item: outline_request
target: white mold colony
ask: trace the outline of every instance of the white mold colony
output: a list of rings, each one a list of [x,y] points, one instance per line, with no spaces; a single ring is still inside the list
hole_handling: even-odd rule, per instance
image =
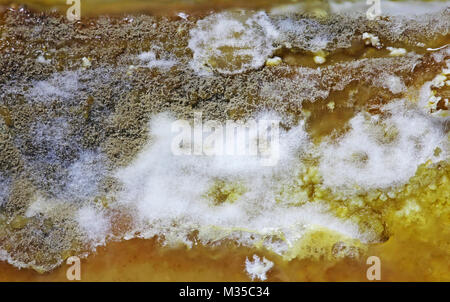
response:
[[[117,175],[125,187],[118,197],[119,203],[125,208],[134,210],[136,229],[126,237],[131,238],[138,232],[140,237],[149,238],[157,235],[161,236],[167,244],[183,243],[189,246],[196,243],[189,239],[191,233],[197,231],[200,242],[207,244],[218,242],[222,239],[232,239],[242,244],[251,246],[262,243],[264,247],[282,255],[289,257],[290,250],[305,233],[317,226],[329,229],[348,237],[368,240],[370,235],[360,233],[357,225],[347,221],[343,221],[327,213],[327,208],[324,204],[316,203],[300,207],[293,207],[283,202],[277,202],[276,197],[282,184],[289,183],[298,173],[302,165],[297,159],[310,144],[302,125],[280,135],[280,159],[275,167],[265,167],[255,158],[232,156],[215,157],[199,156],[176,156],[171,153],[171,142],[174,135],[170,132],[172,119],[161,114],[153,119],[151,125],[152,144],[147,146],[131,165],[119,171]],[[230,183],[237,183],[244,188],[233,202],[225,202],[215,205],[206,195],[218,179]]]
[[[257,278],[263,281],[267,279],[267,273],[273,266],[273,262],[272,262],[268,260],[264,257],[262,259],[258,256],[257,255],[253,255],[253,261],[252,261],[247,258],[246,257],[245,268],[247,273],[250,277],[253,280]]]
[[[100,245],[104,245],[108,236],[110,232],[110,221],[106,214],[104,213],[102,209],[96,208],[92,206],[84,206],[78,210],[76,214],[76,220],[80,226],[83,233],[87,239],[94,247]]]
[[[363,113],[358,114],[350,120],[351,129],[336,142],[330,140],[323,143],[321,147],[321,155],[320,172],[324,179],[324,184],[331,187],[350,190],[357,189],[386,188],[406,183],[415,173],[418,166],[428,160],[440,160],[445,158],[444,152],[439,158],[433,155],[436,147],[442,146],[446,138],[442,125],[425,116],[414,106],[400,100],[384,106],[384,114],[371,116]]]
[[[431,116],[437,120],[442,121],[450,121],[450,103],[448,98],[444,97],[438,93],[439,89],[444,89],[450,86],[450,82],[448,79],[450,75],[450,60],[446,60],[446,68],[444,68],[440,74],[436,75],[432,81],[427,81],[422,87],[420,91],[419,100],[419,106],[425,114]],[[441,103],[440,107],[438,105]]]
[[[75,199],[84,200],[91,198],[97,194],[98,194],[98,186],[100,182],[106,175],[106,159],[102,153],[86,150],[81,151],[77,160],[68,167],[67,180],[64,190],[64,194],[65,198],[73,200]]]
[[[387,89],[393,93],[396,94],[406,91],[406,87],[401,78],[388,72],[383,72],[378,76],[373,78],[372,80],[373,84],[377,86],[378,87],[382,87]]]
[[[299,3],[278,5],[271,9],[271,14],[283,15],[291,13],[312,13],[320,16],[328,13],[337,14],[352,14],[359,13],[366,14],[369,7],[374,6],[366,3],[366,1],[358,1],[352,0],[348,1],[334,0],[322,1],[303,1]],[[414,16],[439,12],[445,9],[449,4],[445,1],[429,1],[411,0],[395,1],[383,0],[381,4],[381,14],[391,16],[402,16],[414,18]]]
[[[154,53],[156,52],[151,50],[149,51],[143,52],[138,55],[139,62],[140,61],[146,64],[141,67],[153,68],[157,68],[165,70],[165,69],[169,69],[175,65],[177,64],[177,60],[173,59],[172,58],[168,59],[157,58],[157,53]]]
[[[67,100],[74,96],[81,88],[79,80],[79,72],[75,71],[66,71],[68,72],[57,73],[48,79],[40,81],[36,81],[26,96],[34,101],[46,101],[53,98],[57,98]]]
[[[27,81],[27,79],[10,81],[4,84],[0,84],[0,98],[8,94],[19,94],[24,96],[29,103],[40,103],[49,104],[55,101],[60,101],[69,104],[84,102],[88,96],[88,92],[92,91],[92,87],[97,87],[102,86],[110,81],[112,72],[116,73],[126,69],[122,67],[112,68],[98,67],[100,68],[77,69],[79,70],[56,72],[52,74],[47,78],[43,80],[37,80]],[[114,89],[120,89],[114,86]]]
[[[25,216],[29,218],[40,214],[45,215],[47,216],[52,214],[52,212],[57,211],[58,208],[62,206],[64,202],[61,200],[46,198],[39,194],[36,194],[35,199],[29,206],[25,212]]]
[[[261,67],[274,50],[273,43],[279,34],[268,17],[264,12],[252,13],[241,11],[243,12],[225,12],[211,15],[197,22],[197,26],[190,31],[189,47],[193,52],[193,59],[190,66],[197,72],[204,74],[210,74],[214,71],[225,74],[234,74]]]
[[[423,115],[414,104],[399,100],[382,107],[383,114],[373,116],[363,113],[357,114],[350,122],[351,130],[336,141],[330,140],[316,147],[309,140],[302,125],[281,134],[280,143],[280,160],[275,167],[263,167],[257,159],[238,157],[174,156],[171,152],[171,120],[168,116],[160,115],[154,118],[151,124],[152,144],[148,145],[131,165],[119,171],[116,175],[125,187],[118,197],[119,205],[132,210],[135,220],[135,229],[125,237],[130,238],[137,236],[147,238],[157,235],[162,237],[167,244],[183,243],[189,246],[196,243],[189,239],[192,232],[197,231],[200,243],[211,244],[227,238],[249,246],[261,243],[266,248],[289,258],[291,250],[307,231],[322,227],[364,242],[378,240],[371,233],[360,233],[357,225],[337,218],[329,213],[325,204],[311,203],[301,206],[290,206],[290,200],[276,200],[282,186],[290,184],[303,167],[302,160],[306,154],[319,157],[319,168],[325,185],[334,189],[349,191],[373,189],[383,189],[406,183],[414,174],[419,165],[430,159],[436,161],[444,159],[448,156],[443,144],[445,137],[442,125]],[[237,183],[244,188],[232,202],[213,204],[207,194],[218,179],[228,183]],[[445,151],[436,157],[433,151],[439,146]]]
[[[327,26],[322,24],[317,20],[304,18],[300,19],[283,18],[275,21],[276,29],[281,33],[283,41],[294,41],[296,45],[308,51],[315,52],[325,49],[327,45],[337,38],[335,33]]]
[[[409,18],[413,18],[418,15],[440,12],[441,11],[448,7],[448,2],[444,1],[419,1],[413,0],[397,2],[399,1],[390,1],[384,0],[381,4],[381,14],[391,16],[404,16]],[[353,13],[357,12],[366,13],[368,8],[373,5],[369,5],[364,1],[329,1],[330,5],[330,9],[332,13]]]

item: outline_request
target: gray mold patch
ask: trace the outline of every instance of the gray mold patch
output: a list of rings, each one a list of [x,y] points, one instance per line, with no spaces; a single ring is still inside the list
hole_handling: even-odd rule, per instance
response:
[[[44,121],[39,121],[31,124],[29,135],[30,140],[20,144],[25,161],[25,165],[29,174],[37,188],[56,198],[70,201],[77,200],[85,200],[95,195],[100,180],[105,176],[107,164],[105,158],[99,151],[86,149],[81,145],[81,139],[77,134],[74,127],[70,124],[67,118],[61,117]]]
[[[5,203],[6,203],[9,197],[10,192],[10,188],[11,182],[9,178],[0,173],[0,207]]]
[[[93,151],[84,151],[79,155],[79,159],[72,164],[68,169],[67,181],[61,193],[66,198],[70,200],[79,200],[84,201],[92,199],[99,193],[100,182],[107,176],[107,163],[105,158],[101,153]]]
[[[73,71],[69,72],[64,72],[59,74],[55,74],[47,80],[35,81],[32,85],[32,87],[26,95],[27,99],[32,102],[48,102],[57,99],[68,101],[72,101],[76,100],[75,96],[80,93],[83,88],[85,88],[80,81],[80,72]]]
[[[59,205],[52,211],[34,211],[23,228],[10,230],[0,240],[0,250],[9,247],[5,253],[0,252],[0,259],[7,259],[15,265],[47,271],[60,264],[68,253],[79,254],[87,249],[78,221],[84,212],[95,218],[99,206],[94,200],[114,193],[116,182],[109,172],[129,165],[149,142],[148,123],[151,116],[161,112],[171,112],[176,118],[191,119],[194,111],[202,111],[205,118],[218,120],[247,119],[264,110],[278,112],[288,128],[295,126],[295,119],[289,115],[297,115],[304,101],[319,101],[325,99],[335,90],[342,90],[355,80],[366,86],[384,86],[375,80],[382,72],[402,74],[426,62],[436,70],[441,68],[424,55],[413,55],[395,58],[363,59],[316,68],[297,68],[284,63],[278,66],[253,69],[243,73],[228,75],[213,73],[207,76],[199,75],[190,67],[194,52],[189,48],[190,30],[196,26],[194,17],[187,20],[174,20],[142,16],[129,20],[104,17],[92,21],[94,25],[80,26],[66,23],[65,19],[46,16],[39,17],[9,11],[0,17],[6,37],[15,37],[14,52],[9,48],[0,50],[0,105],[6,107],[11,114],[13,127],[1,122],[0,129],[0,186],[0,213],[11,220],[27,211],[32,204],[38,210],[39,198],[52,205]],[[353,17],[331,16],[322,20],[311,19],[304,15],[276,16],[268,14],[268,18],[282,34],[267,47],[283,47],[287,41],[292,47],[311,51],[324,47],[328,50],[350,46],[351,39],[360,37],[360,32],[367,31],[393,41],[409,38],[413,43],[448,32],[450,19],[448,10],[418,20],[382,20],[377,27],[360,16]],[[138,63],[139,53],[154,51],[142,57],[152,60],[177,60],[177,64],[167,68],[128,68]],[[33,49],[55,49],[51,64],[38,64]],[[81,70],[82,57],[92,57],[92,67]],[[408,73],[411,79],[400,79],[406,86],[413,82],[413,73]],[[398,92],[396,81],[390,88]],[[100,213],[109,211],[102,207]]]

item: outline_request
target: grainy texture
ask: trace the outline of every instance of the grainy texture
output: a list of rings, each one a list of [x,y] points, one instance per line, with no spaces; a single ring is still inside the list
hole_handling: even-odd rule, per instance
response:
[[[107,173],[128,164],[149,140],[148,121],[153,114],[168,111],[178,118],[192,118],[194,111],[202,111],[205,119],[247,119],[262,111],[276,111],[282,115],[284,128],[295,126],[305,113],[303,109],[316,102],[328,103],[339,91],[345,93],[352,85],[373,91],[351,104],[341,104],[353,112],[385,103],[392,98],[404,96],[407,92],[393,93],[382,80],[386,75],[396,75],[407,87],[418,87],[443,68],[445,62],[433,60],[430,53],[417,46],[419,42],[432,46],[447,41],[450,27],[450,9],[417,20],[384,18],[378,22],[372,22],[361,16],[331,16],[319,19],[304,15],[272,16],[271,21],[278,25],[289,22],[302,29],[302,34],[287,31],[272,45],[280,52],[307,53],[314,50],[311,40],[324,34],[330,42],[324,49],[331,52],[352,47],[355,40],[360,41],[363,32],[375,33],[384,44],[395,44],[407,48],[408,54],[403,57],[357,55],[351,60],[343,60],[317,67],[282,65],[271,67],[263,67],[234,75],[213,74],[207,77],[198,75],[189,66],[193,52],[188,48],[189,32],[195,25],[195,19],[167,18],[141,16],[122,18],[101,17],[71,24],[62,16],[35,14],[25,10],[7,11],[0,15],[0,162],[0,175],[10,187],[8,197],[0,206],[0,247],[11,255],[8,259],[20,266],[30,266],[40,271],[50,270],[61,263],[65,257],[92,249],[83,239],[73,213],[84,205],[95,203],[95,196],[110,193],[120,186]],[[102,166],[94,177],[100,187],[92,196],[68,192],[71,167],[87,154],[94,154],[93,161]],[[47,216],[41,215],[27,217],[26,210],[39,196],[65,201]],[[179,62],[166,70],[139,66],[138,54],[152,49],[159,60],[174,58]],[[82,57],[90,59],[91,67],[85,69],[82,65]],[[41,54],[48,64],[36,60]]]

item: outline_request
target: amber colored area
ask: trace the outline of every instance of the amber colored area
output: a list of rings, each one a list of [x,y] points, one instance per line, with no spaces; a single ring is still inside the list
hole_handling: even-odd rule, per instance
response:
[[[190,250],[183,248],[172,249],[159,247],[155,240],[141,240],[135,239],[131,241],[111,243],[104,247],[99,248],[97,253],[83,260],[81,266],[81,275],[82,281],[250,281],[245,272],[245,258],[254,253],[248,248],[233,248],[219,247],[213,248],[195,247]],[[366,280],[366,265],[357,261],[345,260],[336,264],[304,260],[297,260],[286,262],[274,260],[276,266],[268,273],[269,281],[362,281]],[[50,273],[40,274],[31,270],[19,270],[8,264],[0,263],[0,281],[67,281],[65,274],[69,266],[65,265]],[[395,278],[394,274],[389,272],[388,278]],[[271,260],[275,258],[268,256]]]
[[[326,247],[325,253],[313,254],[287,261],[276,255],[259,250],[236,246],[229,241],[215,247],[195,246],[190,249],[184,247],[174,248],[162,247],[156,239],[136,239],[119,242],[111,242],[104,246],[98,248],[97,252],[82,260],[81,267],[81,281],[250,281],[245,272],[245,259],[255,254],[264,256],[274,262],[274,266],[268,273],[268,281],[367,281],[366,273],[369,266],[365,260],[370,256],[378,256],[381,262],[381,281],[450,281],[449,257],[450,253],[449,231],[450,213],[448,205],[450,198],[450,165],[446,164],[431,168],[426,164],[420,166],[417,173],[405,187],[405,191],[414,191],[403,195],[408,199],[415,195],[422,211],[412,213],[406,217],[397,216],[396,205],[405,202],[404,196],[390,203],[384,211],[389,231],[389,239],[382,243],[369,245],[367,250],[358,257],[352,258],[347,256],[343,258],[325,257],[331,253],[331,248],[320,241],[320,237],[316,236],[314,248]],[[29,269],[20,270],[6,263],[0,263],[0,281],[67,281],[66,272],[69,266],[64,264],[52,272],[41,274]]]
[[[413,192],[391,201],[389,205],[373,205],[374,209],[383,213],[384,219],[388,226],[389,239],[382,243],[369,245],[367,250],[358,258],[347,258],[300,257],[287,262],[276,255],[259,250],[243,247],[237,247],[228,242],[216,247],[195,246],[191,249],[184,247],[174,248],[162,247],[156,239],[136,239],[119,242],[110,242],[105,246],[99,247],[96,252],[81,261],[81,281],[250,281],[245,271],[245,259],[255,254],[265,257],[274,262],[274,266],[268,273],[268,281],[367,281],[366,272],[369,266],[366,262],[368,256],[378,256],[381,261],[381,281],[450,281],[449,250],[449,233],[450,213],[448,204],[450,200],[450,164],[445,164],[439,167],[428,167],[423,164],[404,190]],[[312,112],[308,129],[312,136],[318,140],[324,135],[328,135],[336,123],[344,125],[354,113],[352,108],[345,107],[344,101],[348,99],[348,91],[357,87],[351,87],[329,97],[336,101],[336,109],[332,111],[326,109],[325,102],[312,103],[304,107]],[[52,272],[41,274],[29,269],[20,270],[9,264],[0,262],[0,281],[67,281],[66,272],[69,266],[64,264]],[[411,198],[415,198],[421,207],[421,211],[404,217],[398,217],[395,213]],[[392,96],[384,95],[381,91],[367,90],[359,86],[358,99],[370,100],[374,94],[387,100]],[[433,78],[437,71],[420,70],[416,80],[419,85]],[[315,242],[321,249],[321,242]],[[434,183],[434,189],[430,189]]]
[[[81,261],[81,279],[86,282],[97,281],[213,281],[250,281],[245,272],[245,259],[255,251],[245,248],[233,248],[219,247],[213,248],[195,247],[190,250],[183,248],[172,249],[160,247],[155,240],[144,240],[135,239],[128,241],[111,243],[104,247],[99,247],[98,252]],[[344,259],[336,263],[312,260],[300,260],[296,259],[289,262],[282,261],[272,256],[268,256],[275,263],[274,267],[268,274],[268,281],[366,281],[366,271],[369,266],[362,260]],[[394,235],[388,242],[371,248],[372,254],[380,257],[382,265],[382,281],[439,281],[425,277],[429,274],[428,260],[421,262],[420,255],[432,252],[419,242],[409,241],[407,245],[401,240],[397,240]],[[0,281],[38,281],[42,282],[53,281],[66,281],[66,271],[70,266],[64,265],[52,272],[41,274],[29,269],[20,270],[2,261],[0,265]],[[434,261],[444,263],[445,259],[437,257]]]
[[[98,247],[97,252],[82,260],[81,269],[82,281],[250,281],[245,271],[245,259],[255,254],[266,257],[275,264],[268,274],[268,281],[366,281],[367,257],[373,255],[381,258],[381,273],[382,281],[450,281],[448,225],[450,221],[449,210],[450,189],[447,182],[450,177],[450,167],[446,165],[439,175],[435,176],[422,169],[417,176],[416,184],[428,179],[431,184],[438,184],[438,188],[433,194],[428,187],[428,183],[411,187],[422,207],[422,211],[409,219],[399,218],[394,215],[396,209],[391,207],[381,208],[389,226],[389,239],[385,242],[369,246],[367,251],[360,258],[326,259],[307,258],[285,261],[273,254],[245,247],[237,247],[228,242],[216,247],[194,246],[191,250],[184,247],[174,248],[162,247],[156,239],[136,239],[119,242],[109,242],[106,246]],[[344,125],[355,114],[354,109],[345,106],[351,91],[357,89],[355,97],[362,102],[373,102],[376,106],[394,97],[385,91],[376,91],[356,85],[330,95],[327,101],[307,104],[302,108],[311,112],[308,129],[315,141],[337,129],[345,129]],[[289,1],[271,1],[267,0],[247,1],[214,0],[182,1],[141,1],[137,0],[118,2],[110,6],[111,1],[82,1],[82,8],[87,15],[93,12],[109,14],[140,11],[158,14],[167,14],[179,11],[218,9],[234,6],[249,8],[260,8],[279,3],[293,3]],[[0,262],[0,281],[67,281],[66,276],[68,265],[64,264],[52,272],[41,274],[29,269],[20,270],[6,262]],[[349,60],[365,55],[365,49],[360,45],[354,45],[355,54],[348,54],[343,51],[331,55],[327,64]],[[302,54],[280,53],[284,60],[293,65],[310,66],[312,59]],[[40,1],[27,1],[31,8],[48,8],[57,3],[59,9],[65,8],[60,0]],[[437,71],[433,70],[418,70],[418,85],[432,79]],[[336,108],[330,111],[325,105],[331,100],[335,101]],[[435,44],[442,45],[448,44],[448,37],[443,37]],[[7,110],[0,108],[0,115],[7,120],[9,115]],[[2,4],[8,4],[12,1],[0,0],[0,9]],[[398,200],[399,209],[406,200]],[[374,95],[378,96],[376,102],[371,100]]]

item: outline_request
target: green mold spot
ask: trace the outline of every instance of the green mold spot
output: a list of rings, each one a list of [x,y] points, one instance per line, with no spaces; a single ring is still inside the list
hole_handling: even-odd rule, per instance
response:
[[[101,204],[104,208],[108,208],[109,203],[107,197],[105,196],[97,196],[96,198],[95,196],[94,202],[97,204]]]
[[[389,144],[393,142],[397,139],[399,134],[399,130],[393,125],[389,125],[385,123],[380,123],[375,129],[375,133],[376,139],[379,143],[384,144]]]
[[[14,126],[12,117],[10,112],[7,107],[1,106],[0,107],[0,115],[3,119],[7,127],[12,127]]]
[[[10,223],[10,227],[13,229],[18,230],[24,228],[28,222],[28,218],[24,216],[20,215],[17,215]]]
[[[206,197],[213,202],[214,205],[220,205],[224,203],[233,203],[241,196],[247,191],[244,186],[238,183],[232,182],[233,183],[226,182],[222,180],[217,180],[206,194]]]
[[[441,148],[437,147],[434,149],[434,153],[433,153],[435,157],[437,157],[441,154],[442,150]]]
[[[89,96],[86,101],[86,103],[83,109],[83,115],[86,120],[88,120],[89,119],[91,110],[94,103],[94,98],[91,96]]]

